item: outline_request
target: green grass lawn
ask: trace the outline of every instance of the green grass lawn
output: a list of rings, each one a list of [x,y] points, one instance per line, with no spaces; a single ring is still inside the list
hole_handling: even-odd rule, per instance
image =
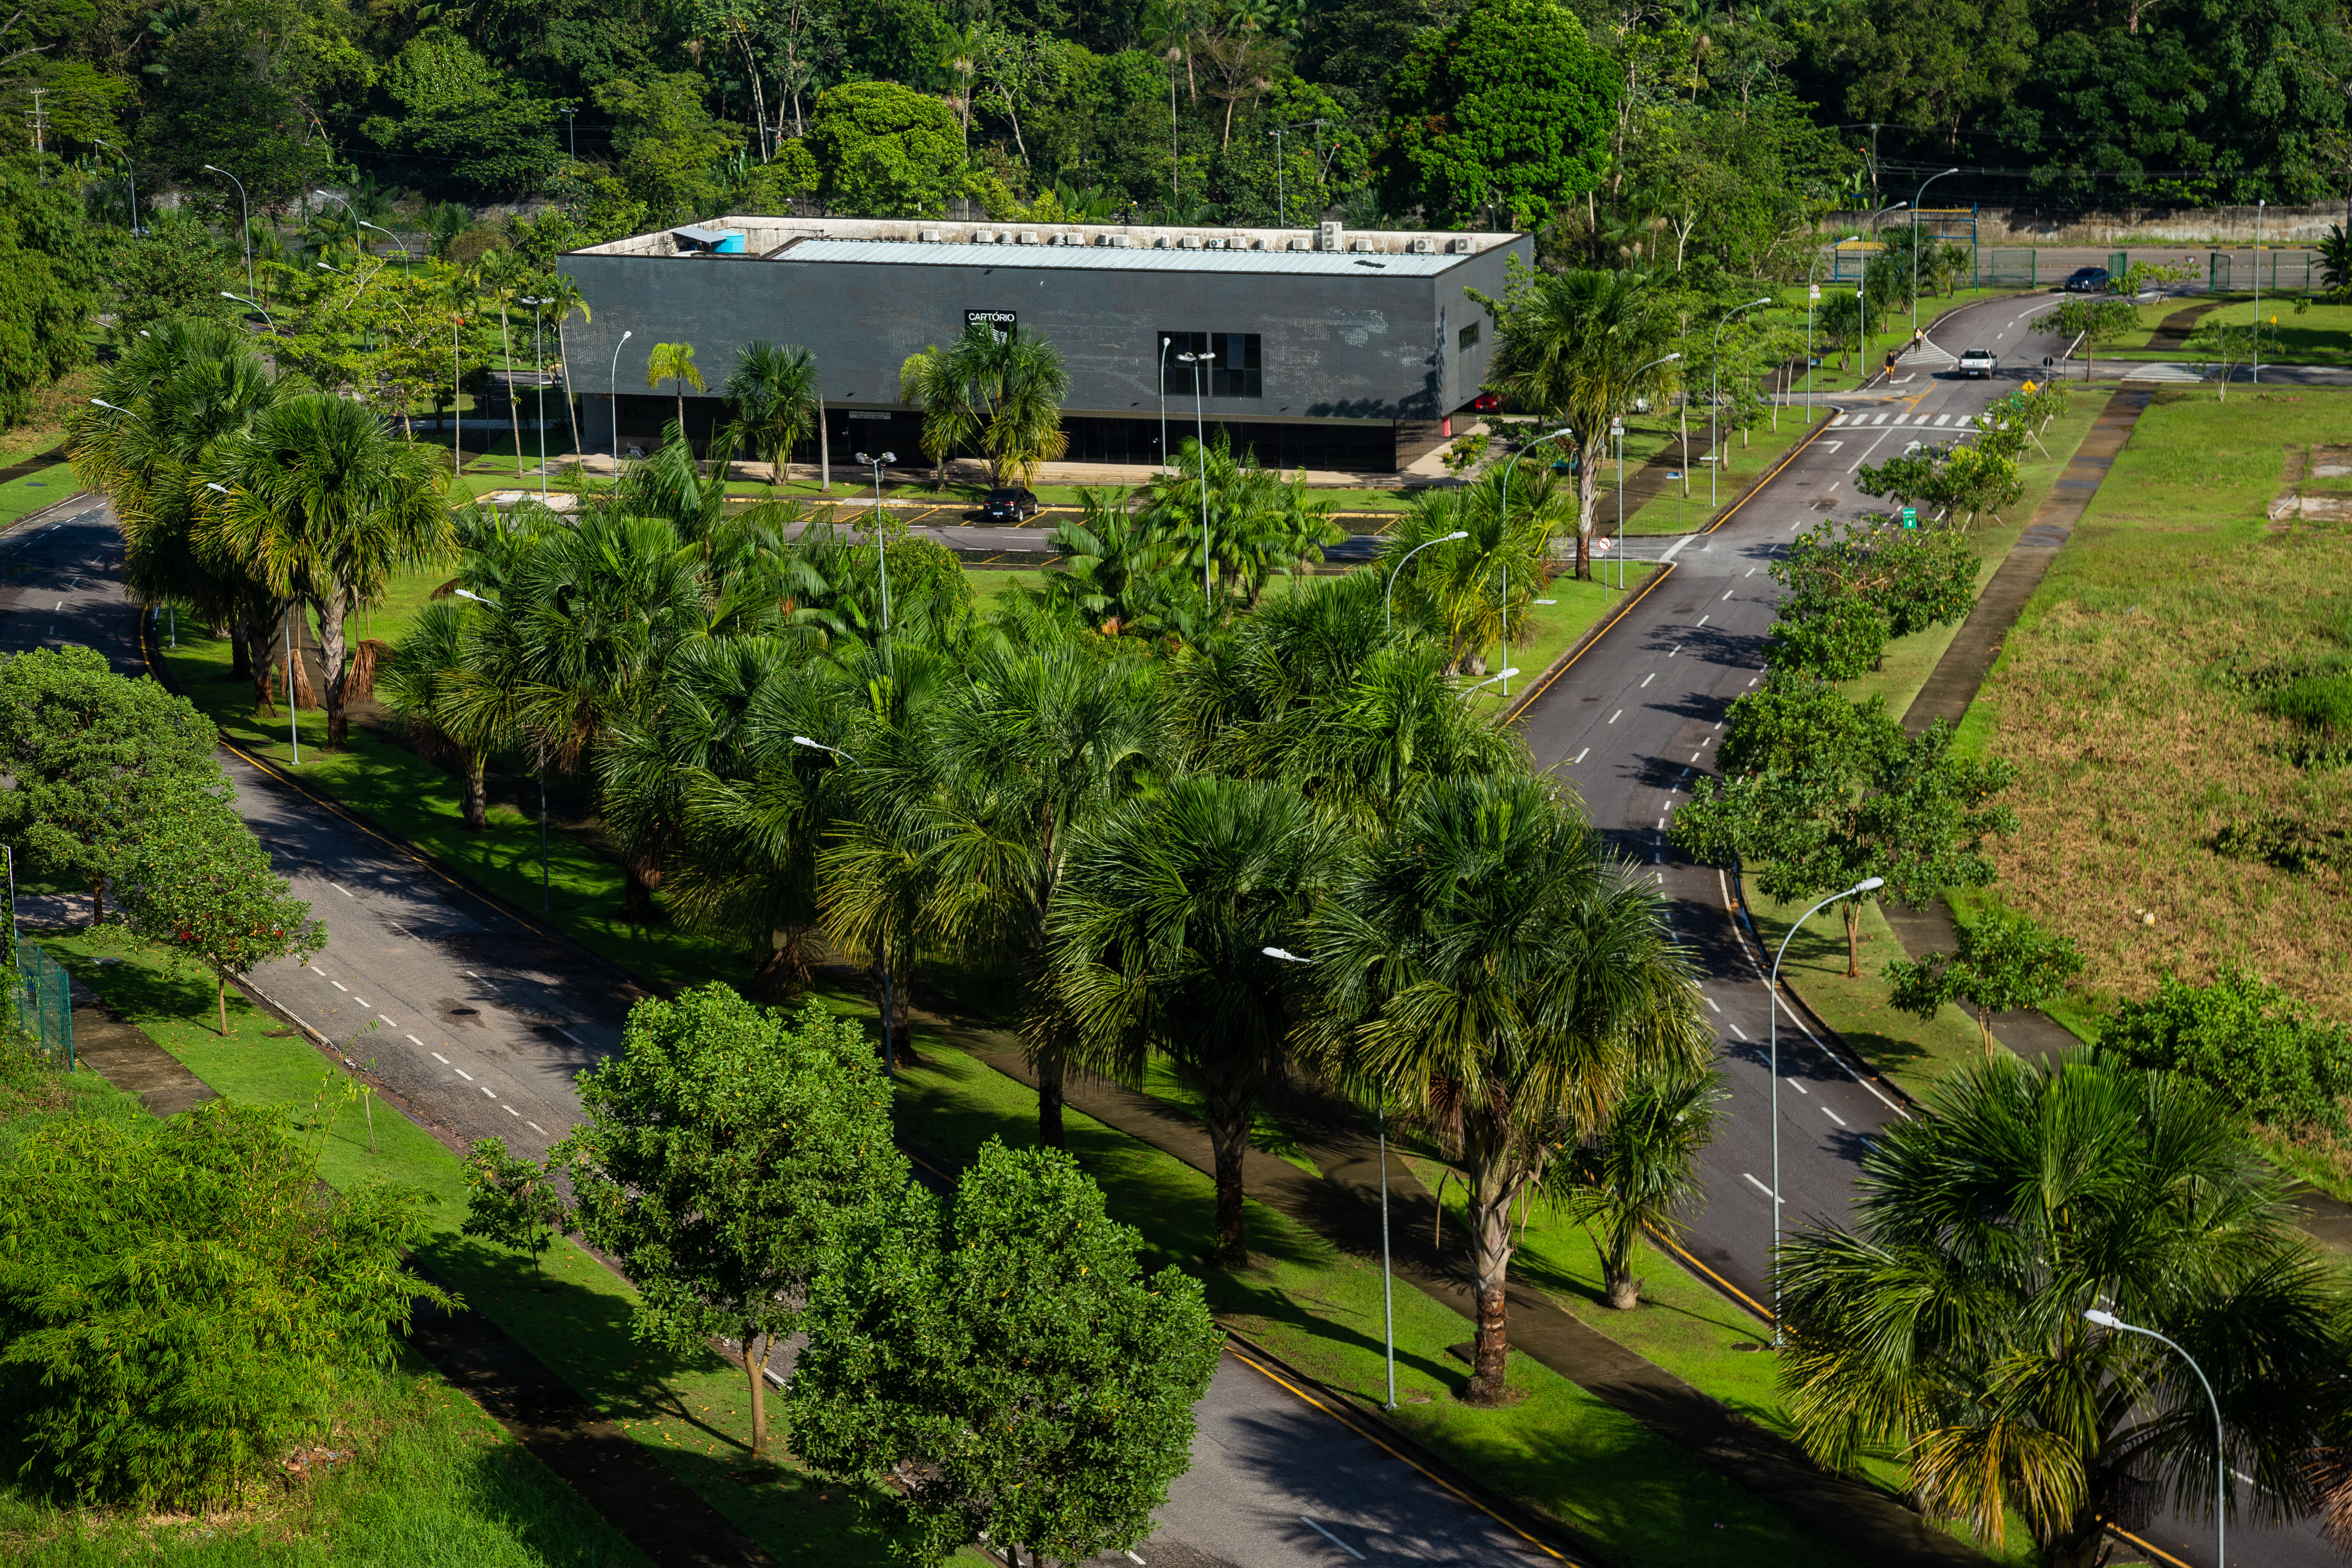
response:
[[[555,1371],[608,1417],[659,1452],[672,1469],[783,1564],[885,1563],[888,1554],[857,1510],[824,1498],[824,1488],[791,1468],[748,1485],[749,1393],[740,1371],[711,1352],[678,1353],[644,1344],[629,1332],[630,1286],[567,1240],[547,1255],[545,1289],[536,1287],[527,1260],[457,1235],[466,1213],[466,1187],[458,1156],[392,1107],[349,1105],[343,1091],[351,1074],[241,996],[231,995],[231,1035],[222,1037],[212,1025],[210,982],[173,968],[163,954],[113,930],[43,941],[43,946],[133,1023],[226,1098],[283,1109],[300,1129],[322,1132],[321,1174],[337,1188],[377,1179],[407,1184],[431,1194],[433,1235],[416,1251],[429,1268]]]
[[[58,463],[0,485],[0,529],[13,524],[22,518],[77,494],[81,489],[69,464]]]
[[[2352,365],[2352,304],[2307,301],[2298,295],[2264,296],[2258,305],[2262,318],[2275,328],[2278,343],[2276,354],[2265,347],[2264,363]],[[2116,347],[2099,350],[2099,358],[2199,362],[2203,357],[2188,349],[2150,350],[2147,339],[2162,319],[2188,303],[2178,300],[2140,307],[2145,331],[2124,337]],[[2251,293],[2229,296],[2227,301],[2200,320],[2242,325],[2256,320],[2257,304]]]
[[[29,1453],[18,1439],[0,1381],[0,1559],[29,1568],[69,1568],[131,1561],[215,1565],[269,1564],[290,1568],[446,1562],[492,1568],[636,1568],[647,1561],[570,1488],[415,1354],[404,1353],[394,1368],[353,1381],[353,1397],[323,1443],[350,1452],[351,1459],[300,1479],[280,1479],[242,1510],[205,1517],[141,1517],[130,1510],[66,1507],[18,1479]],[[140,1100],[86,1069],[64,1075],[8,1051],[0,1055],[0,1160],[38,1128],[70,1119],[144,1125],[151,1116]]]
[[[1598,557],[1593,561],[1594,582],[1575,579],[1565,565],[1540,596],[1555,601],[1549,605],[1531,605],[1528,612],[1531,636],[1506,649],[1499,645],[1487,650],[1488,671],[1498,673],[1507,663],[1522,672],[1508,683],[1510,697],[1507,698],[1503,683],[1484,686],[1466,698],[1479,712],[1498,713],[1611,608],[1639,589],[1647,577],[1647,569],[1627,568],[1626,590],[1615,590],[1613,574],[1603,582],[1603,563]]]

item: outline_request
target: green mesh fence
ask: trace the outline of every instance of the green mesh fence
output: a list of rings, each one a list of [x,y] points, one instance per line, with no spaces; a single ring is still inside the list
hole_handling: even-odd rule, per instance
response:
[[[27,944],[19,946],[17,1021],[28,1040],[69,1069],[74,1064],[71,983],[67,972],[37,946]]]
[[[2008,285],[2035,285],[2039,282],[2037,252],[2030,248],[2005,249],[1983,248],[1977,253],[1977,280],[1979,287]]]

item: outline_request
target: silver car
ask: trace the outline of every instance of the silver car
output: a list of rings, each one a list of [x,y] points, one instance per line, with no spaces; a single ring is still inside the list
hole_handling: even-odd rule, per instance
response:
[[[1998,357],[1989,350],[1970,349],[1962,353],[1958,363],[1958,373],[1962,377],[1979,378],[1990,378],[1998,368]]]

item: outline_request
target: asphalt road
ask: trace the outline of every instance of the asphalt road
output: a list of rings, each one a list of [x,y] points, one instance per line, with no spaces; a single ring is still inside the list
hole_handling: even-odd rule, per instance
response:
[[[1635,862],[1649,867],[1670,898],[1675,929],[1697,956],[1705,997],[1721,1035],[1728,1100],[1706,1163],[1706,1197],[1692,1215],[1686,1247],[1705,1267],[1756,1303],[1769,1305],[1765,1267],[1773,1241],[1773,1104],[1766,972],[1770,962],[1733,918],[1723,872],[1683,860],[1664,841],[1670,817],[1697,779],[1708,775],[1727,706],[1760,680],[1765,637],[1779,593],[1767,570],[1792,533],[1826,517],[1852,518],[1885,506],[1854,490],[1856,468],[1900,454],[1909,442],[1948,439],[2066,346],[2025,324],[2051,303],[2047,295],[1991,300],[1954,313],[1930,338],[1953,356],[1973,346],[1994,349],[2004,367],[1992,380],[1962,380],[1949,371],[1896,369],[1892,384],[1823,400],[1840,412],[1825,432],[1714,532],[1661,541],[1635,538],[1635,557],[1671,560],[1674,569],[1527,710],[1522,729],[1537,760],[1577,786],[1595,823]],[[1873,1137],[1904,1111],[1863,1064],[1832,1054],[1783,1005],[1779,1020],[1779,1189],[1786,1229],[1849,1218],[1858,1163]],[[2231,1530],[2231,1563],[2315,1568],[2337,1561],[2308,1525]],[[2179,1562],[2213,1568],[2211,1524],[2163,1519],[2145,1533]],[[1834,907],[1813,918],[1827,933],[1841,929]]]
[[[242,814],[297,895],[308,900],[329,931],[328,947],[310,963],[274,963],[249,978],[272,1004],[373,1069],[394,1102],[452,1145],[499,1134],[517,1151],[538,1154],[578,1121],[574,1075],[615,1051],[633,992],[616,973],[464,890],[432,868],[224,751]],[[1507,1529],[1230,1354],[1200,1405],[1192,1468],[1173,1488],[1153,1536],[1135,1554],[1104,1559],[1160,1568],[1351,1568],[1352,1563],[1499,1564],[1550,1561]],[[122,674],[143,673],[135,608],[121,593],[121,542],[109,509],[99,504],[58,522],[22,527],[0,538],[0,654],[73,642],[102,650]]]

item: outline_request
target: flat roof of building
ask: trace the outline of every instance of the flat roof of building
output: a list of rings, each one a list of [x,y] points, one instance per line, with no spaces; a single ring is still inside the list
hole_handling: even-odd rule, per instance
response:
[[[741,234],[742,250],[717,255],[716,259],[941,266],[1012,265],[1034,268],[1340,276],[1431,277],[1521,237],[1512,233],[1348,230],[1336,224],[1300,228],[1055,224],[775,217],[740,215],[686,229],[666,229],[583,247],[572,255],[684,258],[714,255],[704,247]]]

